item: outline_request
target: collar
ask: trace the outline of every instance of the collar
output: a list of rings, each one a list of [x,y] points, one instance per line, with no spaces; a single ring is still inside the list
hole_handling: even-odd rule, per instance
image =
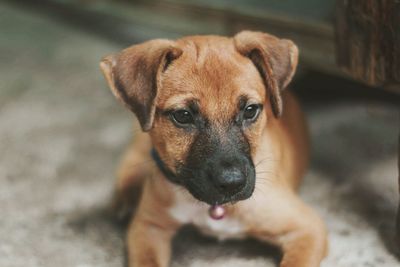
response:
[[[176,176],[166,165],[162,160],[157,152],[153,147],[150,152],[152,158],[155,162],[158,168],[168,180],[176,184],[180,184],[179,181],[179,180]]]

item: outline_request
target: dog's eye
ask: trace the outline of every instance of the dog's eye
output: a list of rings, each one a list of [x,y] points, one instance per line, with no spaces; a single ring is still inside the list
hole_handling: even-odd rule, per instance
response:
[[[185,110],[176,110],[171,113],[172,118],[174,122],[181,126],[183,126],[194,123],[194,120],[192,115],[189,111]]]
[[[250,104],[252,105],[247,106],[244,111],[243,115],[243,119],[245,120],[252,121],[256,119],[259,113],[260,109],[260,105],[254,104]]]

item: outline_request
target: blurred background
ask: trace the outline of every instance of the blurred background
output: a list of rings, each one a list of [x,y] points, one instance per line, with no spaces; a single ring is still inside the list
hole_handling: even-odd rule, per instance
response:
[[[97,65],[101,57],[130,45],[154,38],[178,38],[185,35],[202,34],[232,35],[243,29],[264,31],[293,40],[299,47],[301,56],[298,71],[290,87],[300,99],[308,117],[313,144],[311,168],[301,189],[301,196],[322,215],[330,231],[330,254],[322,265],[327,267],[370,266],[391,267],[400,265],[395,237],[395,220],[398,201],[398,175],[397,162],[400,121],[400,3],[395,0],[378,1],[312,0],[186,0],[119,1],[103,0],[2,0],[0,7],[0,266],[124,266],[124,224],[118,222],[108,209],[114,182],[114,173],[120,154],[138,129],[133,122],[133,115],[118,104],[108,89]],[[276,266],[277,252],[272,248],[252,240],[220,243],[202,236],[190,227],[183,230],[175,240],[172,266]]]

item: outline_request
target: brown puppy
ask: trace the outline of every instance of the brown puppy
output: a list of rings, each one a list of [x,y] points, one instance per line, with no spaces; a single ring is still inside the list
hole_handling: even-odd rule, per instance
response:
[[[244,31],[231,38],[215,36],[191,36],[174,41],[166,40],[154,40],[130,47],[117,54],[106,57],[101,61],[101,68],[115,96],[136,114],[144,133],[138,134],[121,164],[118,175],[117,190],[123,205],[129,204],[132,188],[142,188],[140,202],[129,228],[127,240],[128,244],[129,267],[167,267],[170,261],[171,239],[183,224],[193,224],[206,233],[222,238],[233,238],[249,236],[278,245],[283,251],[282,267],[308,267],[319,266],[326,253],[327,247],[326,230],[324,224],[314,211],[301,201],[295,192],[306,169],[308,157],[308,143],[306,126],[301,110],[291,94],[282,91],[289,83],[295,71],[298,55],[298,49],[291,41],[277,38],[265,33]],[[209,206],[222,204],[227,215],[221,220],[214,220],[208,215]],[[142,164],[147,161],[156,164]]]

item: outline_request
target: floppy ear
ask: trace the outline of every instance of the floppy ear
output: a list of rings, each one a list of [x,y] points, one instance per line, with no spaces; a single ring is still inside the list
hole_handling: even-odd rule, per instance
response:
[[[177,47],[174,41],[159,39],[132,46],[116,54],[110,55],[103,58],[100,63],[101,69],[115,97],[125,104],[129,109],[135,113],[141,125],[143,131],[148,131],[152,128],[155,111],[155,101],[160,83],[160,75],[172,61],[181,55],[182,51]]]
[[[298,48],[292,41],[284,39],[280,39],[272,35],[260,32],[242,31],[234,36],[233,38],[235,46],[239,53],[251,59],[259,71],[264,81],[265,85],[270,92],[270,101],[275,118],[281,116],[282,112],[282,105],[281,92],[290,82],[295,72],[298,60]]]

